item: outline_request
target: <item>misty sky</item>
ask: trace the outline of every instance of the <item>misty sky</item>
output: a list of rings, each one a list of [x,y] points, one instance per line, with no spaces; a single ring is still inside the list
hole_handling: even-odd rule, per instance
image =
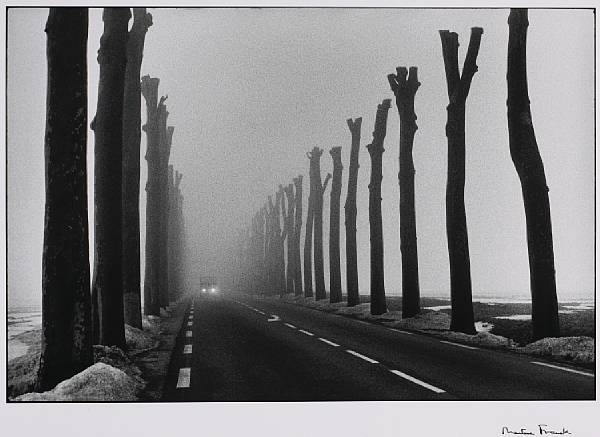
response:
[[[142,73],[161,78],[159,93],[168,95],[169,124],[175,125],[171,161],[184,175],[182,185],[193,272],[217,272],[232,239],[279,184],[288,184],[297,174],[304,174],[305,210],[308,193],[308,150],[317,145],[326,150],[321,160],[322,175],[333,170],[329,148],[342,145],[343,172],[342,205],[345,201],[351,136],[345,119],[363,116],[358,195],[358,245],[361,294],[369,291],[369,239],[368,206],[369,155],[365,147],[371,141],[376,108],[383,98],[393,98],[386,76],[398,66],[418,66],[421,86],[416,96],[417,130],[414,146],[417,227],[421,292],[426,296],[449,296],[449,270],[445,223],[445,195],[447,152],[445,129],[447,97],[439,28],[459,32],[461,68],[472,25],[484,28],[476,73],[467,102],[466,147],[466,206],[474,296],[529,296],[529,280],[524,212],[519,181],[510,158],[506,113],[506,62],[508,10],[364,9],[150,9],[155,22],[147,34]],[[594,105],[593,12],[589,10],[530,10],[528,42],[528,71],[533,120],[550,190],[559,301],[574,297],[594,297]],[[44,27],[48,12],[44,9],[10,9],[8,16],[8,284],[10,305],[39,304],[41,297],[41,264],[44,204],[44,146],[46,68]],[[398,114],[394,103],[389,113],[382,187],[386,285],[387,294],[401,293],[398,198]],[[95,113],[98,71],[96,55],[102,30],[101,9],[90,10],[89,45],[89,121]],[[90,214],[90,238],[93,243],[93,136],[89,130],[88,155]],[[145,217],[146,143],[142,135],[141,224],[144,231]],[[324,197],[324,238],[328,241],[329,189]],[[342,273],[345,286],[344,233],[342,209]],[[324,245],[326,271],[328,275],[327,244]]]

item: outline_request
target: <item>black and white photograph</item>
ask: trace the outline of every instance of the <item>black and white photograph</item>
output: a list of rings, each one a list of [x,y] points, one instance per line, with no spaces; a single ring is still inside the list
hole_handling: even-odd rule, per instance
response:
[[[558,435],[597,437],[596,313],[596,5],[484,4],[422,6],[401,4],[263,4],[5,4],[5,145],[4,149],[5,289],[2,365],[6,377],[0,417],[7,435],[108,435],[307,436],[462,436]]]

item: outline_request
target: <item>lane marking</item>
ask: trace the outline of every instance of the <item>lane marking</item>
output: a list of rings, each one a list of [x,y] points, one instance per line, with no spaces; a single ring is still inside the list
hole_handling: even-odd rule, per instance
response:
[[[379,363],[378,361],[370,358],[352,350],[348,349],[346,352],[351,354],[366,361],[374,364]]]
[[[318,339],[323,342],[335,347],[339,346],[339,344],[335,343],[324,338],[319,337]]]
[[[187,326],[193,326],[193,322],[191,320],[189,321],[188,322]]]
[[[180,368],[178,378],[177,384],[176,388],[189,388],[190,386],[191,368],[187,367],[189,368]]]
[[[595,375],[594,374],[565,367],[550,364],[541,362],[533,361],[531,363],[535,364],[548,367],[565,371],[573,373],[579,374],[590,377],[595,377]]]
[[[415,335],[415,333],[403,330],[392,328],[385,328],[388,330],[393,332],[405,334],[410,335]]]
[[[267,322],[272,322],[278,321],[282,320],[276,315],[273,315],[273,314],[269,317],[271,318],[268,318]]]
[[[191,338],[192,336],[192,331],[188,331],[190,330],[186,331],[186,337]]]
[[[251,308],[258,313],[263,314],[261,315],[265,315],[265,312],[262,311],[254,308]]]
[[[293,329],[297,329],[297,327],[293,325],[288,323],[285,323],[283,324]]]
[[[183,354],[191,354],[192,352],[192,344],[185,344],[184,347]]]
[[[389,369],[390,372],[407,380],[419,385],[432,391],[439,394],[440,393],[445,393],[445,390],[439,388],[418,379],[397,370]]]
[[[314,336],[315,335],[311,332],[301,329],[299,329],[299,332],[301,332],[305,334],[306,335],[310,336]]]
[[[452,342],[443,340],[440,340],[441,343],[443,343],[447,344],[464,348],[474,350],[478,350],[479,348],[462,344]]]

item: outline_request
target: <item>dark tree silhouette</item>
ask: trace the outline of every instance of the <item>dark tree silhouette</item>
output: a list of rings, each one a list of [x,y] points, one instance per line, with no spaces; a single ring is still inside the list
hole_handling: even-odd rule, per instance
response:
[[[87,64],[88,8],[50,8],[45,30],[47,34],[47,101],[45,143],[45,184],[46,190],[42,263],[42,336],[40,362],[36,384],[36,391],[48,391],[62,380],[69,378],[92,364],[91,306],[89,276],[89,254],[88,239],[86,155],[87,139]]]
[[[275,222],[275,206],[273,203],[272,196],[268,196],[268,203],[266,207],[267,215],[266,223],[268,239],[267,246],[267,284],[268,294],[273,295],[277,293],[277,282],[278,278],[277,273],[277,244]]]
[[[295,202],[294,195],[294,184],[292,183],[285,187],[284,189],[287,201],[287,214],[285,218],[285,231],[287,239],[287,253],[286,258],[287,262],[286,271],[286,293],[294,293],[294,273],[295,269],[294,246],[295,242],[294,225]]]
[[[525,210],[530,271],[530,284],[532,299],[532,316],[533,338],[537,340],[546,337],[557,337],[559,333],[558,307],[556,289],[552,229],[548,189],[542,160],[537,143],[532,122],[527,80],[526,59],[526,43],[528,23],[528,9],[511,9],[508,21],[509,28],[507,82],[508,86],[508,121],[510,153],[521,183]]]
[[[146,227],[145,260],[144,301],[144,314],[160,316],[159,283],[159,258],[158,237],[160,220],[159,175],[159,159],[160,145],[158,115],[158,95],[159,79],[144,75],[141,82],[141,91],[146,101],[147,113],[147,123],[143,127],[147,137],[147,150],[145,156],[148,166],[148,172],[146,188],[147,199],[146,208]]]
[[[304,245],[303,250],[303,265],[304,269],[303,273],[304,281],[304,297],[313,297],[312,258],[313,228],[314,226],[314,200],[315,196],[314,189],[312,163],[311,155],[307,153],[310,162],[309,169],[309,194],[308,203]]]
[[[333,162],[333,174],[330,198],[330,213],[329,252],[330,278],[330,302],[335,303],[342,301],[341,277],[340,256],[340,202],[342,182],[342,173],[343,167],[341,159],[341,147],[333,147],[330,151]]]
[[[300,250],[300,243],[302,224],[302,184],[303,176],[301,175],[293,179],[295,187],[295,208],[294,231],[293,255],[294,261],[294,285],[295,295],[300,296],[303,294],[301,257]]]
[[[281,222],[280,218],[286,218],[285,197],[284,189],[282,185],[279,185],[279,188],[276,194],[275,219],[275,233],[276,251],[275,255],[276,277],[276,287],[281,298],[286,292],[286,288],[285,253],[285,242],[287,234],[285,224],[283,230],[281,228]]]
[[[358,279],[356,236],[356,225],[357,207],[356,207],[359,160],[360,139],[362,118],[360,117],[354,120],[348,118],[347,123],[350,130],[352,138],[348,181],[347,196],[345,204],[346,253],[347,298],[348,306],[353,306],[360,303]]]
[[[176,235],[175,220],[176,208],[174,195],[175,187],[175,173],[173,165],[168,165],[168,183],[167,187],[168,199],[168,215],[167,226],[168,230],[167,235],[168,242],[167,246],[168,272],[169,283],[168,284],[168,293],[169,301],[176,301],[176,279],[175,270],[176,264],[175,241],[177,237]]]
[[[414,137],[417,127],[416,121],[417,117],[414,110],[414,103],[415,95],[420,84],[417,77],[417,67],[410,67],[410,72],[404,67],[397,67],[397,75],[389,74],[388,78],[391,88],[395,95],[400,121],[399,162],[399,170],[398,177],[399,181],[400,199],[399,207],[400,213],[400,230],[402,273],[402,314],[403,318],[413,317],[420,312],[420,300],[415,208],[415,195],[414,180],[415,172],[412,153]]]
[[[95,134],[95,249],[92,297],[95,342],[104,345],[113,345],[124,348],[125,344],[122,275],[122,209],[121,205],[122,187],[123,102],[126,61],[126,48],[128,32],[128,22],[131,16],[130,8],[105,8],[103,14],[104,32],[101,38],[98,59],[100,68],[97,109],[96,117],[92,123]]]
[[[383,234],[381,206],[382,156],[385,149],[383,145],[386,133],[387,117],[391,99],[384,99],[377,109],[375,124],[372,143],[367,146],[371,159],[371,176],[369,186],[369,217],[371,250],[370,248],[371,277],[370,304],[371,314],[375,315],[384,314],[387,310],[384,280],[384,257]]]
[[[313,196],[314,256],[315,286],[315,300],[325,299],[326,295],[324,273],[323,248],[323,196],[332,174],[328,173],[324,182],[321,181],[320,160],[323,150],[315,147],[310,154],[311,166],[312,174],[311,178],[313,186]]]
[[[458,59],[458,34],[444,30],[440,31],[448,91],[449,101],[447,108],[448,117],[446,127],[446,133],[448,141],[448,174],[446,196],[446,219],[451,282],[451,300],[452,310],[451,329],[469,334],[475,333],[472,299],[469,250],[464,198],[465,172],[465,106],[472,79],[477,70],[476,59],[478,54],[483,28],[473,27],[467,52],[464,63],[462,75],[459,74]]]
[[[138,328],[142,329],[140,278],[140,237],[139,214],[140,168],[141,112],[141,97],[140,74],[146,32],[152,24],[152,16],[143,8],[133,8],[134,21],[130,31],[127,43],[127,62],[125,76],[123,119],[123,144],[122,199],[123,217],[122,222],[123,244],[122,266],[123,280],[124,310],[125,323]]]

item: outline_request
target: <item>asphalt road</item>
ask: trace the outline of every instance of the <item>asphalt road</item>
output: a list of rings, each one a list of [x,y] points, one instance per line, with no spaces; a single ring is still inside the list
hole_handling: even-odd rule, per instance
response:
[[[179,337],[172,361],[164,397],[164,401],[311,401],[364,400],[508,400],[595,399],[595,376],[589,371],[513,353],[489,350],[447,342],[428,336],[393,329],[294,305],[283,301],[255,299],[244,295],[223,295],[203,295],[195,297]]]

